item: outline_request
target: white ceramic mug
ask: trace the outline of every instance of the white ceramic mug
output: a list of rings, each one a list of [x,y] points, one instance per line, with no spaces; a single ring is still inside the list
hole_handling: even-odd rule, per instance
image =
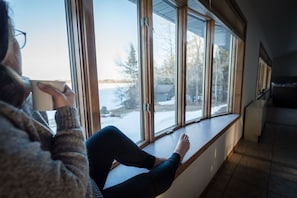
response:
[[[38,86],[38,83],[41,82],[41,83],[50,85],[56,88],[61,91],[64,91],[65,83],[66,85],[65,81],[58,81],[40,80],[30,80],[31,83],[33,108],[36,110],[40,111],[44,111],[53,110],[54,108],[52,96],[40,90]]]

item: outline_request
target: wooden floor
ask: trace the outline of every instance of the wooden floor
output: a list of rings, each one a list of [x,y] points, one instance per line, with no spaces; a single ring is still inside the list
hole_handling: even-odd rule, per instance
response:
[[[218,172],[205,191],[200,197],[203,198],[279,198],[283,197],[290,198],[297,198],[297,110],[273,108],[271,107],[268,111],[269,115],[261,137],[259,143],[255,143],[244,140],[240,141],[234,152]]]

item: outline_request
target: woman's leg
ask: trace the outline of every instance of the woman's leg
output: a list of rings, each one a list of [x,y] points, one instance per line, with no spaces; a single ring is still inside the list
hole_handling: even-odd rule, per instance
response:
[[[110,170],[112,164],[115,159],[120,163],[127,165],[150,169],[153,168],[155,161],[155,157],[141,150],[139,147],[117,128],[112,126],[109,126],[102,129],[98,132],[89,138],[86,142],[90,167],[90,175],[96,183],[101,191],[102,190],[106,181],[107,176]]]
[[[156,196],[166,191],[171,185],[174,180],[176,171],[178,167],[180,162],[183,158],[189,148],[189,142],[188,137],[184,134],[181,136],[174,152],[169,159],[161,163],[157,166],[153,168],[150,172],[141,174],[134,177],[122,183],[103,190],[102,192],[104,197],[108,198],[117,197],[128,197],[135,198],[133,197],[151,198]]]

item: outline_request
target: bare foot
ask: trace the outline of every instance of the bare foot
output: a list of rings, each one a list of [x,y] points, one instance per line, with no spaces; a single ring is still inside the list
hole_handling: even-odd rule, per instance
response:
[[[174,152],[179,154],[181,159],[180,161],[182,161],[185,155],[189,149],[190,148],[190,144],[188,135],[184,134],[181,134],[175,149]]]
[[[185,134],[181,134],[178,142],[175,148],[174,152],[179,154],[181,159],[179,160],[182,161],[185,155],[189,149],[190,145],[189,139],[187,135]],[[154,167],[158,165],[167,160],[166,158],[161,158],[157,157],[155,158]]]

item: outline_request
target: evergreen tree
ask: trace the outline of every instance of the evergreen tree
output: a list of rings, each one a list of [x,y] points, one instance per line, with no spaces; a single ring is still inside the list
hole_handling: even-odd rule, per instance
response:
[[[124,74],[126,74],[126,76],[132,83],[136,83],[136,82],[138,79],[139,72],[138,63],[136,56],[136,52],[134,47],[132,43],[130,46],[129,56],[128,54],[128,60],[124,63],[120,63],[122,62],[117,63],[122,69]]]
[[[127,61],[123,63],[118,61],[117,65],[121,67],[123,72],[126,76],[127,78],[130,82],[129,86],[126,92],[125,91],[126,98],[125,96],[126,100],[123,103],[126,109],[133,109],[137,107],[138,106],[140,101],[139,96],[139,89],[138,91],[139,85],[139,69],[138,62],[136,56],[136,51],[132,43],[130,46],[129,54],[127,58]],[[120,96],[123,98],[123,95]],[[123,92],[118,92],[121,93]]]

